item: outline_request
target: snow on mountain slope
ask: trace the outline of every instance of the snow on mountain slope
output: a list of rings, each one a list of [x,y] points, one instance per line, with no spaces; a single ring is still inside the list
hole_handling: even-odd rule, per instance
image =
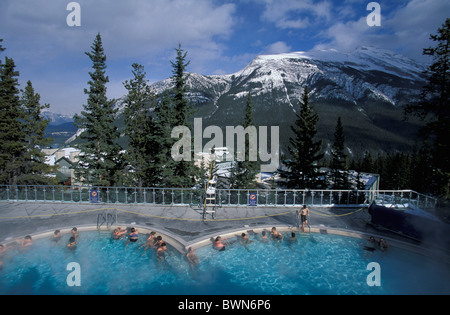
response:
[[[344,53],[333,50],[298,52],[273,55],[261,55],[257,57],[241,70],[231,74],[209,76],[191,73],[187,82],[189,86],[188,98],[197,108],[196,117],[203,117],[204,123],[225,126],[235,125],[242,121],[247,95],[251,91],[255,122],[260,125],[280,125],[281,142],[288,142],[295,113],[305,87],[309,86],[311,103],[318,104],[317,110],[320,117],[319,126],[319,135],[332,141],[329,130],[334,130],[336,115],[341,115],[351,136],[348,140],[350,146],[360,152],[370,145],[376,150],[389,150],[393,148],[405,148],[411,145],[411,141],[416,125],[402,122],[401,106],[417,97],[425,81],[422,73],[426,67],[397,53],[372,47],[361,47],[349,53]],[[152,85],[157,94],[172,87],[170,78]]]
[[[328,50],[304,52],[297,52],[273,55],[262,55],[257,57],[244,69],[232,75],[242,81],[248,78],[247,85],[253,84],[257,86],[253,91],[256,95],[266,93],[270,90],[277,89],[285,90],[287,82],[300,88],[293,90],[294,94],[300,93],[305,85],[314,86],[318,81],[325,80],[329,82],[319,90],[312,91],[317,98],[337,98],[355,103],[369,93],[372,97],[383,99],[396,106],[399,100],[398,96],[408,90],[407,83],[414,85],[419,81],[423,81],[422,74],[425,68],[412,60],[392,52],[371,47],[362,47],[348,54],[332,50]],[[240,93],[236,97],[242,97],[246,93]]]
[[[345,127],[347,145],[354,152],[365,152],[368,148],[375,151],[410,150],[419,124],[402,121],[402,105],[415,100],[426,81],[422,73],[425,67],[410,59],[390,51],[369,47],[361,47],[349,53],[344,53],[333,50],[326,50],[258,56],[243,69],[229,75],[206,75],[190,73],[187,82],[189,89],[186,96],[196,109],[195,117],[203,117],[204,125],[231,126],[239,125],[243,120],[248,93],[251,92],[255,124],[261,126],[280,126],[280,140],[281,152],[285,152],[291,135],[291,126],[294,122],[304,88],[308,85],[310,92],[310,102],[314,104],[320,119],[318,125],[318,136],[328,144],[332,139],[337,116],[341,116]],[[151,84],[154,92],[159,95],[173,87],[171,78]],[[122,109],[125,104],[125,96],[116,102],[117,108]]]

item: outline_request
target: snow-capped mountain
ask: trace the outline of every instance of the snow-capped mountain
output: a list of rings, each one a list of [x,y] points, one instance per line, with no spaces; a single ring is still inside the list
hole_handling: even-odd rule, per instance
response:
[[[299,108],[299,101],[306,85],[309,87],[311,101],[319,115],[319,137],[325,140],[325,148],[333,138],[337,117],[341,116],[343,121],[347,145],[353,152],[407,150],[413,145],[418,122],[403,122],[402,105],[415,100],[425,82],[423,74],[424,66],[406,57],[393,52],[372,47],[361,47],[350,53],[342,53],[335,50],[326,50],[258,56],[242,70],[228,75],[204,75],[191,73],[187,82],[189,86],[188,98],[197,106],[196,117],[203,117],[203,125],[236,126],[242,123],[248,92],[251,91],[255,124],[262,126],[280,126],[280,140],[284,153],[291,133],[290,127],[296,118],[294,114]],[[151,85],[157,94],[172,87],[170,78]]]
[[[212,125],[223,127],[242,125],[249,90],[251,94],[254,111],[254,122],[256,126],[279,126],[281,153],[286,153],[292,133],[291,128],[296,118],[295,114],[300,108],[299,101],[306,85],[310,91],[310,102],[314,107],[320,118],[318,125],[318,137],[322,139],[325,152],[329,152],[338,116],[342,119],[349,155],[362,155],[365,151],[386,152],[410,150],[414,144],[419,125],[417,121],[404,121],[402,106],[416,100],[422,87],[426,82],[423,74],[424,66],[406,57],[393,52],[372,47],[361,47],[350,53],[344,53],[333,50],[326,50],[258,56],[243,69],[235,73],[227,75],[205,75],[190,73],[187,82],[189,89],[187,96],[197,109],[195,117],[203,117],[203,128]],[[151,85],[156,94],[160,94],[173,87],[171,80],[167,79]],[[120,116],[126,101],[125,96],[115,102]],[[117,121],[124,121],[118,117]]]
[[[62,114],[54,113],[48,110],[44,110],[42,113],[42,116],[50,120],[49,125],[52,126],[56,126],[64,124],[73,122],[73,115]]]

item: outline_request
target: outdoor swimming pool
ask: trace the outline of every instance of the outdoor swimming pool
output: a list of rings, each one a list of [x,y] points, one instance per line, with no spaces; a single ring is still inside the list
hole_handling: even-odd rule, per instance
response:
[[[208,246],[195,250],[200,260],[199,270],[192,273],[185,257],[171,248],[172,255],[166,255],[168,268],[158,264],[154,250],[148,250],[142,257],[143,249],[136,250],[147,238],[141,233],[138,243],[132,243],[126,248],[126,240],[112,240],[109,232],[80,232],[79,244],[75,251],[68,251],[65,247],[70,235],[64,235],[60,243],[56,244],[48,239],[36,240],[30,249],[23,251],[16,248],[10,249],[2,256],[3,266],[0,272],[0,294],[195,294],[246,294],[251,295],[278,294],[450,294],[450,266],[415,253],[391,246],[385,254],[377,250],[372,253],[364,251],[361,239],[332,235],[313,234],[298,237],[298,243],[289,247],[286,241],[280,244],[270,240],[267,244],[261,241],[259,235],[250,235],[252,242],[247,249],[237,242],[221,253]],[[368,286],[367,279],[372,270],[366,270],[369,262],[378,262],[381,286]],[[66,269],[70,262],[78,262],[80,269],[80,286],[68,286],[67,278],[73,269]]]

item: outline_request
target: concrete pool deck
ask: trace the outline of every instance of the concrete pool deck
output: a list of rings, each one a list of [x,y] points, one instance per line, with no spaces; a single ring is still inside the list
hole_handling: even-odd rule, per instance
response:
[[[229,235],[236,235],[243,232],[258,233],[264,229],[269,230],[273,226],[282,231],[298,231],[296,217],[296,211],[299,207],[223,207],[218,209],[214,220],[209,215],[206,220],[202,220],[202,211],[186,206],[166,206],[143,204],[108,204],[20,202],[0,202],[0,243],[3,244],[26,235],[38,235],[44,233],[50,233],[57,229],[68,229],[75,226],[79,228],[96,228],[98,215],[106,211],[117,215],[117,221],[112,225],[125,227],[134,226],[143,229],[144,233],[153,230],[172,238],[183,248],[203,246],[210,242],[210,237]],[[356,237],[365,237],[369,235],[380,237],[416,248],[421,248],[419,242],[393,232],[375,228],[371,223],[371,217],[366,207],[318,207],[310,206],[310,221],[312,233],[341,234]],[[431,250],[429,246],[422,248]]]

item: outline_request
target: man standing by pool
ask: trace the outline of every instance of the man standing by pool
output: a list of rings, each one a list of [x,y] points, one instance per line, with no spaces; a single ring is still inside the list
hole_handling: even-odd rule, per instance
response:
[[[302,223],[301,232],[305,232],[305,227],[307,223],[308,225],[309,210],[306,205],[303,205],[302,209],[297,213],[297,222],[299,222],[301,221],[299,220],[300,218]]]

